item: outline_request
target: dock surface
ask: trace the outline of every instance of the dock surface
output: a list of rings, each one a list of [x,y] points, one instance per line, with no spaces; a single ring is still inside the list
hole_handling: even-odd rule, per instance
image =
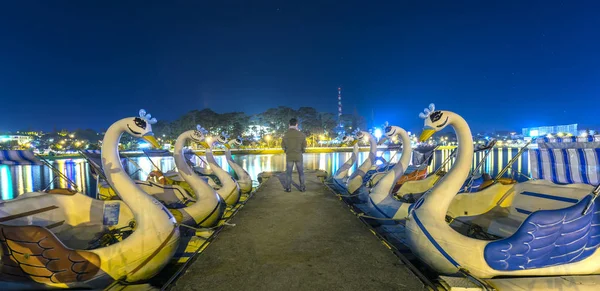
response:
[[[244,207],[230,222],[236,225],[223,230],[217,239],[197,258],[170,290],[382,290],[425,290],[421,281],[385,246],[374,236],[320,180],[315,172],[306,172],[306,193],[292,186],[292,192],[284,192],[282,185],[283,173],[275,173],[262,185]],[[297,182],[297,172],[293,179]]]

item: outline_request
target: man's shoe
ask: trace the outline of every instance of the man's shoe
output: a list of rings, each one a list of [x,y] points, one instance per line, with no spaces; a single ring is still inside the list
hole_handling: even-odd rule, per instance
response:
[[[301,186],[300,190],[301,192],[305,192],[306,190],[305,186]]]
[[[287,188],[283,191],[287,192],[291,192],[291,188]]]

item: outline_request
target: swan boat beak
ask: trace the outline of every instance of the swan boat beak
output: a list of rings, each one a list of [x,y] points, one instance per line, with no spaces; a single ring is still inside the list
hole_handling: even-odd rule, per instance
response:
[[[231,149],[231,147],[229,143],[225,143],[224,145],[227,149]]]
[[[384,142],[388,139],[388,137],[385,137],[381,138],[377,145],[381,145],[385,143]]]
[[[153,135],[147,134],[149,135],[145,135],[141,138],[143,139],[152,145],[154,148],[159,149],[161,147],[159,143],[157,141]]]
[[[425,129],[424,129],[420,135],[419,140],[419,142],[423,142],[430,138],[432,135],[436,133],[435,129],[427,128]]]
[[[211,148],[210,147],[207,142],[203,141],[198,143],[200,144],[200,145],[207,149]]]
[[[350,145],[353,146],[360,141],[357,139],[356,139],[352,141]]]

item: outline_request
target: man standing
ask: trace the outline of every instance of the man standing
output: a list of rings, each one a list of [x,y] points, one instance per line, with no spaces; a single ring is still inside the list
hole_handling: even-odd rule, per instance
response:
[[[298,130],[298,123],[296,117],[289,120],[289,128],[282,140],[282,147],[286,155],[286,176],[284,188],[286,192],[291,192],[292,176],[293,167],[295,163],[299,175],[300,187],[300,191],[305,192],[305,185],[303,167],[303,154],[306,148],[306,136]]]

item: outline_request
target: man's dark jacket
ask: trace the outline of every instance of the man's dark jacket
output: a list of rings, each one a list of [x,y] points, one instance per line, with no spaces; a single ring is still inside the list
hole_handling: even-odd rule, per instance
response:
[[[286,155],[286,161],[302,161],[302,153],[304,153],[306,148],[306,136],[301,132],[291,127],[285,134],[282,141],[282,147]]]

